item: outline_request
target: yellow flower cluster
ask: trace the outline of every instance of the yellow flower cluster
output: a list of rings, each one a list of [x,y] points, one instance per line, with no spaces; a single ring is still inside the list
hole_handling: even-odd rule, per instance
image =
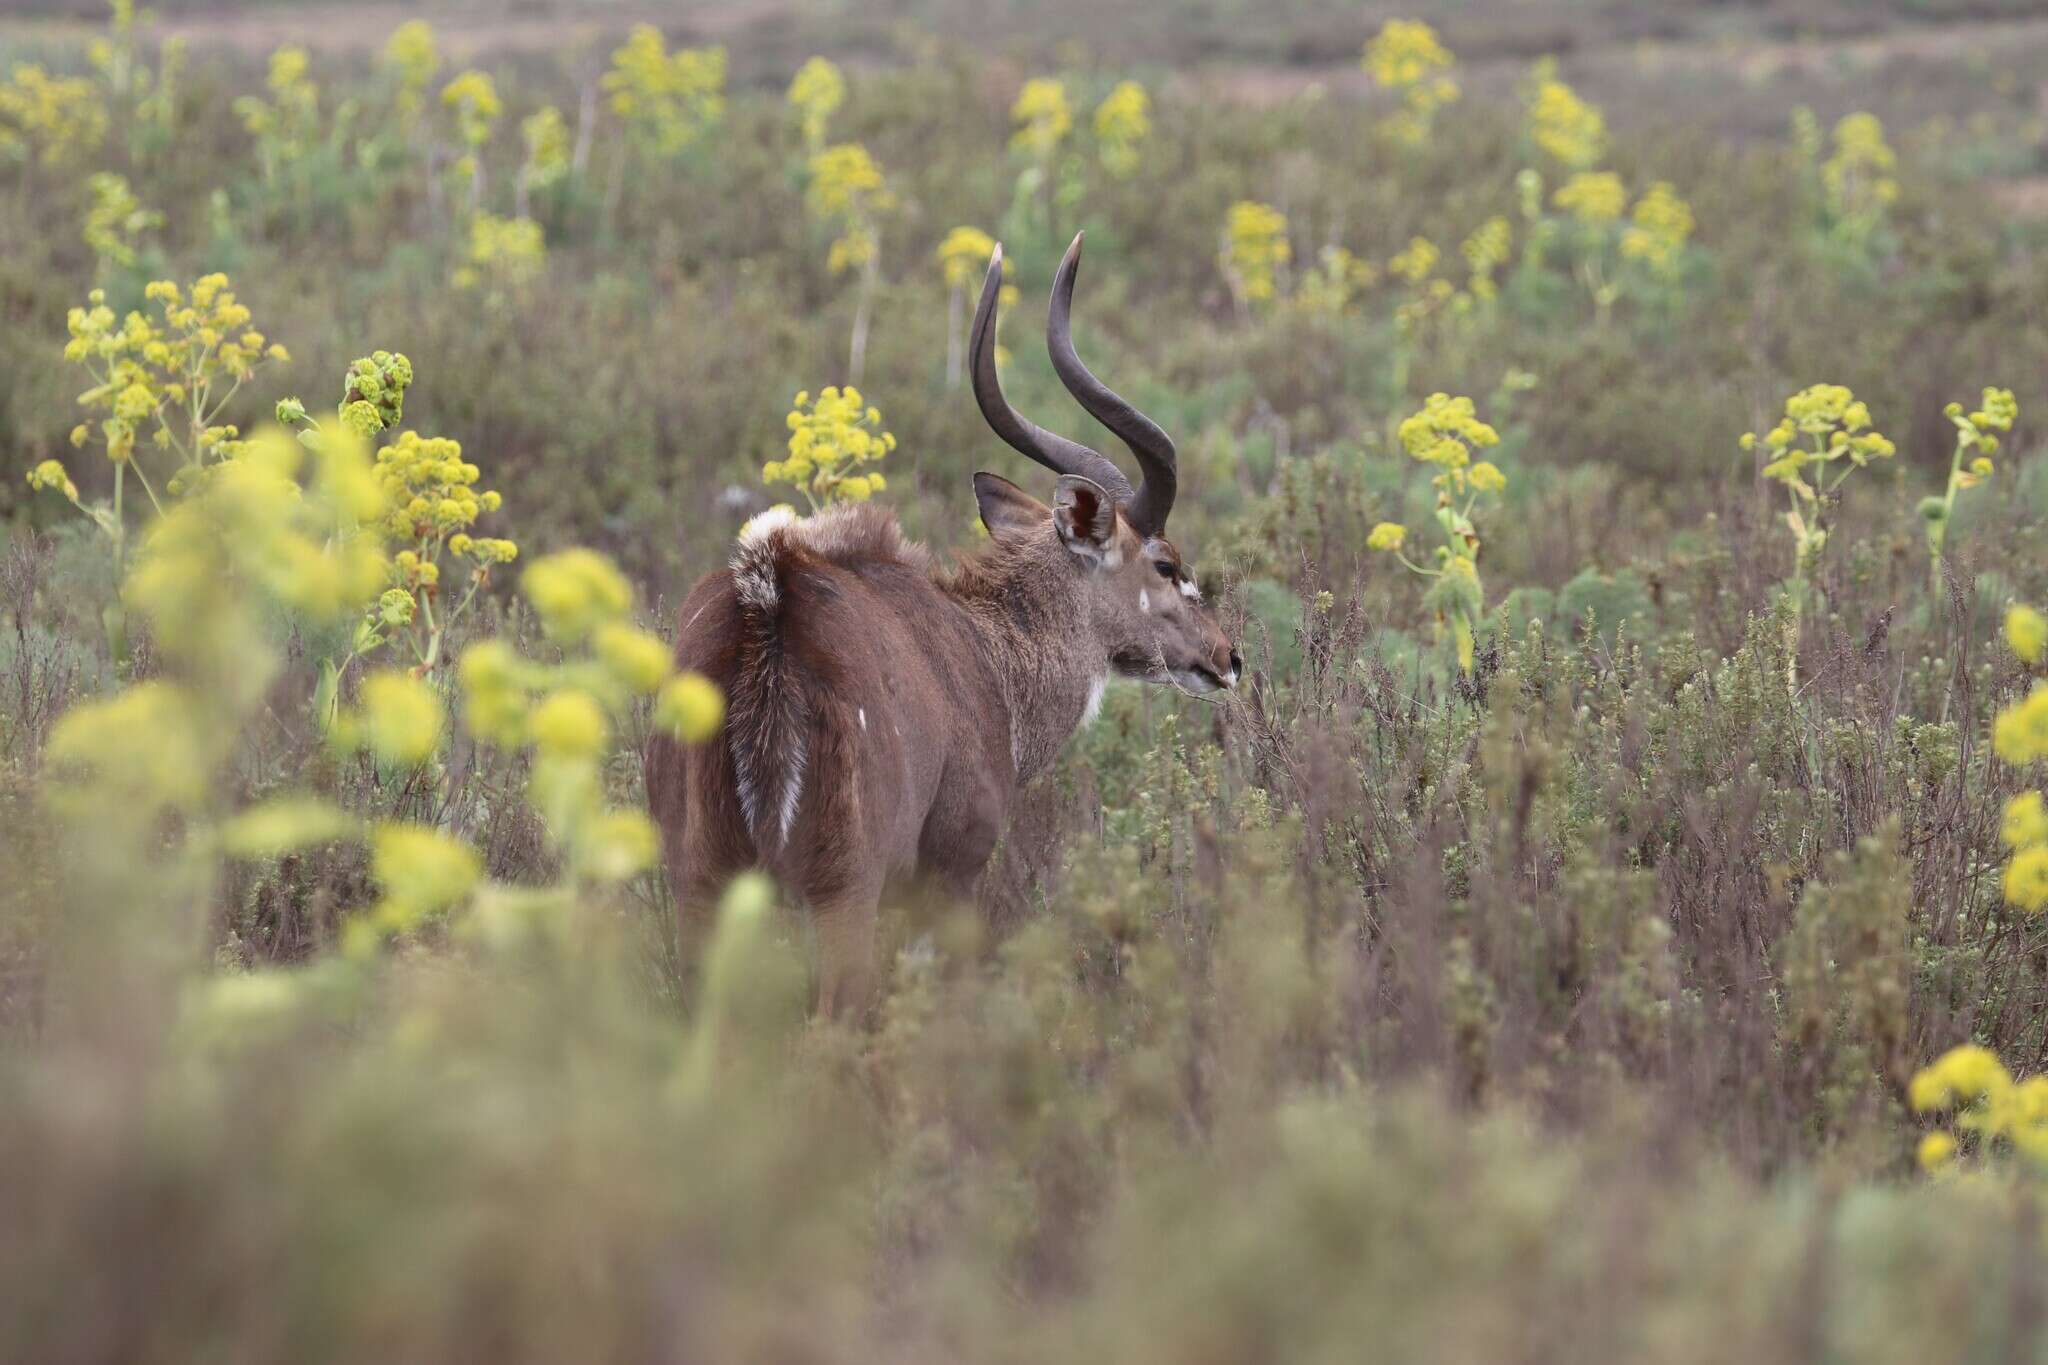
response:
[[[695,144],[724,114],[727,55],[723,47],[687,48],[668,53],[659,30],[643,24],[632,31],[627,42],[614,52],[612,67],[600,80],[611,108],[646,147],[660,156],[673,156]]]
[[[1908,1086],[1908,1102],[1919,1113],[1957,1112],[1953,1127],[1975,1137],[1981,1151],[2002,1140],[2031,1160],[2048,1159],[2048,1076],[2035,1076],[2016,1082],[1994,1053],[1980,1045],[1966,1044],[1953,1048],[1914,1075]],[[1918,1152],[1920,1166],[1931,1173],[1948,1166],[1961,1149],[1953,1133],[1935,1132],[1922,1139]]]
[[[1469,397],[1453,397],[1441,392],[1429,395],[1423,408],[1400,422],[1396,435],[1406,452],[1416,460],[1440,467],[1446,474],[1492,485],[1499,474],[1489,463],[1472,464],[1472,451],[1498,445],[1499,437],[1496,429],[1477,418],[1475,405]],[[1481,491],[1498,491],[1499,484],[1491,488],[1481,485]]]
[[[1441,259],[1441,252],[1429,238],[1415,235],[1405,248],[1390,258],[1388,264],[1388,272],[1413,286],[1430,279]]]
[[[105,263],[125,267],[136,262],[136,243],[141,234],[162,225],[165,219],[161,213],[146,207],[137,199],[125,177],[109,172],[96,172],[87,180],[87,187],[91,198],[82,233],[83,242]]]
[[[226,275],[213,274],[194,282],[188,293],[169,280],[148,284],[145,298],[158,307],[161,322],[137,310],[118,321],[99,290],[92,291],[87,307],[70,309],[65,359],[83,365],[98,383],[78,396],[81,407],[106,414],[99,425],[109,458],[119,463],[131,459],[138,437],[147,429],[155,446],[176,449],[189,466],[228,453],[237,429],[212,423],[226,397],[213,391],[223,381],[239,385],[265,361],[289,359],[283,347],[272,344],[251,325],[251,312],[228,287]],[[83,423],[72,432],[73,445],[82,446],[91,434]]]
[[[0,86],[0,157],[14,152],[25,156],[32,146],[45,166],[66,167],[96,151],[106,135],[109,119],[95,82],[85,77],[52,77],[39,65],[30,63],[14,65],[7,83]]]
[[[520,174],[522,185],[529,190],[542,189],[559,181],[571,168],[572,147],[569,129],[560,109],[547,104],[521,121],[521,132],[525,155]]]
[[[438,750],[445,719],[445,711],[435,690],[407,672],[387,667],[370,673],[360,687],[359,710],[343,714],[329,730],[329,742],[345,752],[367,748],[380,763],[392,768],[411,768],[427,761]]]
[[[637,697],[652,696],[654,724],[683,743],[702,743],[716,734],[723,722],[723,695],[701,675],[675,672],[669,649],[660,639],[630,624],[632,588],[608,558],[579,548],[544,557],[527,569],[521,588],[551,638],[570,652],[559,665],[523,659],[503,639],[484,640],[464,652],[459,671],[468,728],[479,738],[502,747],[531,747],[535,755],[529,795],[566,854],[570,882],[617,882],[651,864],[658,846],[655,831],[643,811],[605,808],[602,768],[617,729]]]
[[[1760,441],[1776,457],[1761,471],[1764,477],[1781,480],[1799,496],[1811,502],[1819,496],[1802,473],[1808,466],[1848,458],[1855,467],[1895,455],[1895,444],[1872,427],[1869,408],[1844,386],[1820,383],[1794,394],[1786,401],[1784,417]],[[1760,439],[1752,432],[1742,438],[1743,449],[1755,449]],[[1809,444],[1800,445],[1803,436]]]
[[[1555,76],[1554,65],[1547,63],[1539,68],[1529,96],[1528,116],[1531,141],[1569,170],[1584,170],[1596,164],[1606,152],[1607,129],[1601,109],[1581,99],[1570,86]]]
[[[2030,665],[2040,665],[2048,655],[2048,616],[2033,608],[2022,604],[2014,604],[2008,611],[2004,623],[2005,635],[2009,646],[2022,661]]]
[[[393,96],[393,104],[402,121],[408,125],[414,121],[424,106],[426,94],[442,63],[434,30],[426,21],[415,19],[402,24],[391,34],[383,49],[383,62],[394,74],[396,86]]]
[[[2011,390],[1986,387],[1981,391],[1981,403],[1978,408],[1965,413],[1961,404],[1952,402],[1945,407],[1945,414],[1958,429],[1958,441],[1971,453],[1986,459],[1997,453],[2000,443],[1996,432],[2009,432],[2018,415],[2017,403]],[[1988,466],[1978,472],[1990,473]]]
[[[1378,282],[1379,272],[1373,261],[1358,256],[1344,246],[1326,245],[1318,253],[1316,264],[1303,273],[1294,289],[1293,302],[1306,310],[1334,317],[1346,311],[1358,297],[1370,290]]]
[[[787,91],[787,100],[798,116],[805,147],[813,154],[822,149],[830,117],[843,103],[846,93],[846,84],[838,66],[822,56],[812,56],[796,73]]]
[[[471,68],[460,73],[443,87],[440,97],[441,106],[454,114],[458,139],[473,154],[489,142],[493,130],[504,109],[492,78],[487,72]]]
[[[314,479],[304,488],[298,478],[307,448],[274,429],[243,445],[236,458],[216,466],[190,497],[172,505],[152,527],[122,599],[150,619],[158,646],[190,676],[206,671],[210,685],[260,691],[268,679],[246,671],[241,660],[266,654],[256,613],[239,603],[229,611],[222,599],[252,593],[323,623],[344,619],[375,598],[384,586],[384,563],[373,534],[383,499],[356,443],[347,439],[319,442]],[[222,668],[233,677],[210,676]]]
[[[622,619],[630,611],[632,600],[631,585],[609,560],[593,551],[577,549],[550,554],[534,562],[522,576],[521,590],[535,610],[547,635],[566,646],[579,645],[602,625]]]
[[[850,385],[843,388],[827,386],[813,400],[807,392],[799,392],[785,421],[790,432],[786,459],[766,462],[762,470],[765,483],[790,483],[804,493],[814,511],[834,501],[864,501],[887,486],[880,472],[862,472],[864,467],[880,460],[897,447],[894,435],[882,429],[880,410],[867,404],[858,389]]]
[[[29,485],[32,489],[58,491],[76,504],[79,496],[78,489],[61,463],[53,459],[46,459],[31,469],[26,477]]]
[[[2012,798],[2004,812],[2003,831],[2005,841],[2014,851],[2004,876],[2004,894],[2007,901],[2030,914],[2038,914],[2048,907],[2048,811],[2044,811],[2042,792],[2033,790]]]
[[[1140,160],[1139,147],[1150,134],[1150,99],[1144,87],[1131,79],[1118,82],[1096,108],[1093,118],[1093,129],[1102,165],[1109,174],[1119,179],[1128,177],[1137,170]]]
[[[1456,60],[1427,22],[1389,19],[1364,49],[1360,63],[1375,83],[1400,95],[1404,110],[1388,120],[1385,126],[1397,140],[1412,144],[1426,140],[1436,110],[1459,99],[1460,89],[1451,74]]]
[[[1461,244],[1460,252],[1467,264],[1469,272],[1469,290],[1474,297],[1484,300],[1494,298],[1498,292],[1494,274],[1510,259],[1513,239],[1511,225],[1505,217],[1496,215],[1474,230]]]
[[[1949,478],[1943,494],[1924,498],[1917,507],[1929,544],[1931,577],[1935,592],[1940,593],[1943,583],[1941,567],[1947,533],[1958,494],[1989,479],[1996,471],[1992,457],[2001,447],[1997,432],[2009,431],[2019,412],[2012,391],[1988,387],[1982,390],[1980,407],[1966,413],[1961,402],[1948,403],[1943,411],[1957,431]]]
[[[1011,108],[1011,119],[1017,126],[1010,142],[1011,148],[1042,164],[1050,160],[1072,128],[1072,113],[1064,86],[1058,79],[1034,78],[1026,81]]]
[[[878,216],[895,205],[881,169],[863,145],[850,143],[825,148],[810,159],[806,201],[807,212],[818,222],[838,224],[840,233],[828,251],[828,268],[833,274],[869,266],[878,248]]]
[[[1838,122],[1833,131],[1834,153],[1820,168],[1829,214],[1837,222],[1853,227],[1873,224],[1896,198],[1899,186],[1892,176],[1897,157],[1886,141],[1880,119],[1869,113],[1852,113]]]
[[[2017,766],[2048,760],[2048,684],[2037,683],[2026,698],[2007,707],[1994,720],[1993,739],[1994,752],[2005,762]]]
[[[1388,261],[1388,274],[1408,285],[1407,295],[1395,308],[1394,317],[1404,341],[1447,306],[1469,305],[1450,280],[1434,276],[1442,260],[1442,252],[1430,239],[1417,235]]]
[[[235,99],[233,107],[248,132],[257,140],[259,158],[267,181],[305,156],[312,148],[318,129],[318,86],[309,78],[310,57],[304,48],[290,44],[277,50],[271,57],[266,85],[272,97],[267,101],[253,95]]]
[[[481,514],[499,509],[503,499],[495,490],[479,492],[473,487],[481,475],[477,465],[464,461],[460,444],[450,438],[423,437],[409,430],[376,452],[375,469],[386,507],[384,529],[394,542],[409,547],[395,555],[393,579],[397,587],[433,589],[439,582],[438,550],[444,543],[450,552],[475,562],[481,575],[492,565],[512,562],[518,550],[511,541],[469,536],[467,530]]]
[[[545,240],[540,224],[530,218],[506,218],[479,211],[470,220],[469,240],[463,262],[453,273],[452,280],[457,288],[472,289],[488,285],[493,289],[516,291],[529,286],[544,270],[547,256]]]
[[[411,362],[404,354],[380,350],[352,362],[345,374],[343,393],[338,409],[338,415],[343,424],[366,440],[381,431],[395,428],[402,419],[405,394],[414,380]],[[279,418],[288,424],[303,416],[303,408],[288,410],[281,408]]]
[[[1627,193],[1619,176],[1611,172],[1579,172],[1570,177],[1553,195],[1553,205],[1569,213],[1582,225],[1592,228],[1602,228],[1619,221],[1627,205]]]
[[[1659,181],[1652,184],[1639,199],[1631,213],[1631,222],[1621,235],[1620,250],[1624,257],[1640,260],[1656,273],[1668,275],[1674,272],[1695,226],[1692,210],[1668,182]]]
[[[996,245],[991,235],[980,229],[969,225],[960,225],[950,230],[937,249],[936,255],[941,265],[943,277],[949,288],[959,289],[971,286],[988,266]],[[1006,277],[1013,271],[1012,261],[1006,257],[1004,264],[1004,273]]]
[[[1427,568],[1409,561],[1403,552],[1406,529],[1393,523],[1379,523],[1368,536],[1368,548],[1396,554],[1409,569],[1433,580],[1424,602],[1451,631],[1460,668],[1469,674],[1474,665],[1476,632],[1483,615],[1483,591],[1476,564],[1481,542],[1471,515],[1480,496],[1504,492],[1506,476],[1491,461],[1472,461],[1473,452],[1499,444],[1498,431],[1478,418],[1472,399],[1437,393],[1430,395],[1423,408],[1400,422],[1396,436],[1411,458],[1439,467],[1432,482],[1437,491],[1436,519],[1445,541],[1435,551],[1436,567]]]
[[[1222,270],[1241,301],[1264,302],[1277,297],[1280,270],[1290,259],[1286,217],[1271,205],[1249,200],[1233,203],[1226,216]]]

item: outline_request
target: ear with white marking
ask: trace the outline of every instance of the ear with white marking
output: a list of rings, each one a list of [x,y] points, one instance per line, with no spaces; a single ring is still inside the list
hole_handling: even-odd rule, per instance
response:
[[[1115,552],[1116,507],[1109,493],[1097,483],[1079,475],[1064,475],[1058,480],[1053,509],[1053,520],[1062,542],[1076,555],[1092,563],[1101,563],[1111,558]]]
[[[1052,513],[1048,507],[1008,480],[992,473],[978,472],[974,475],[974,488],[981,520],[991,535],[1023,533],[1041,528]]]

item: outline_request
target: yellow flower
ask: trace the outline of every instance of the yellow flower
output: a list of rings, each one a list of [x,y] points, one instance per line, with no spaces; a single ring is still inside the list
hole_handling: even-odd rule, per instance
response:
[[[79,496],[77,488],[60,462],[50,459],[42,462],[30,470],[27,480],[31,488],[58,491],[73,502],[77,502]]]
[[[1582,100],[1570,86],[1555,76],[1554,62],[1539,67],[1529,103],[1530,136],[1540,149],[1554,157],[1568,169],[1582,170],[1596,164],[1605,152],[1606,126],[1600,109]]]
[[[763,470],[764,481],[790,483],[803,491],[814,510],[835,500],[864,500],[884,485],[880,475],[863,469],[895,450],[895,436],[881,428],[881,412],[866,402],[857,389],[827,386],[813,400],[807,392],[800,392],[786,418],[788,460],[767,462]]]
[[[401,115],[409,120],[421,108],[426,90],[440,68],[441,60],[434,31],[428,23],[415,19],[402,24],[392,33],[383,50],[383,61],[397,74],[398,86],[394,102]]]
[[[573,688],[551,693],[535,707],[529,719],[529,732],[536,749],[551,758],[590,759],[601,755],[610,741],[610,726],[602,708],[589,693]]]
[[[581,840],[584,870],[599,881],[618,882],[633,876],[652,864],[657,850],[657,832],[648,817],[640,811],[616,810],[603,813],[590,823]]]
[[[2003,812],[2001,827],[2001,839],[2010,848],[2019,849],[2038,844],[2048,844],[2048,806],[2041,791],[2031,790],[2016,795],[2007,802]]]
[[[1472,449],[1490,447],[1498,443],[1500,437],[1493,427],[1477,419],[1475,405],[1469,397],[1453,397],[1440,392],[1429,396],[1421,410],[1402,421],[1397,430],[1397,437],[1412,458],[1450,470],[1461,469],[1469,463]]]
[[[1870,113],[1853,113],[1843,118],[1832,131],[1836,151],[1822,167],[1822,180],[1830,216],[1838,222],[1865,230],[1897,196],[1898,186],[1891,174],[1896,164],[1895,154],[1885,141],[1882,123]]]
[[[1957,1142],[1953,1136],[1945,1132],[1932,1132],[1924,1136],[1918,1145],[1916,1157],[1919,1166],[1924,1172],[1933,1173],[1946,1168],[1954,1159],[1957,1152]]]
[[[625,121],[638,142],[660,156],[674,156],[694,144],[723,116],[728,56],[723,48],[681,49],[668,54],[660,31],[643,24],[633,30],[627,42],[614,52],[612,68],[600,80],[613,112]]]
[[[1467,481],[1475,491],[1497,493],[1503,491],[1507,485],[1505,475],[1489,461],[1481,461],[1471,466],[1466,472]]]
[[[2013,857],[2006,870],[2004,881],[2005,900],[2032,915],[2048,908],[2048,844],[2036,844],[2019,850]]]
[[[1104,168],[1118,178],[1127,177],[1137,169],[1139,162],[1139,145],[1150,135],[1149,98],[1143,86],[1134,81],[1126,80],[1116,85],[1096,109],[1093,120],[1095,137]]]
[[[528,706],[524,668],[515,652],[500,639],[481,641],[464,651],[458,672],[465,695],[465,722],[473,735],[508,748],[524,741]]]
[[[1968,1105],[1981,1098],[2003,1096],[2011,1087],[2010,1076],[1991,1050],[1975,1044],[1964,1044],[1951,1049],[1930,1066],[1915,1074],[1909,1085],[1908,1097],[1911,1107],[1919,1113],[1945,1109],[1957,1104]]]
[[[1072,114],[1063,84],[1052,78],[1034,78],[1026,81],[1011,109],[1012,121],[1019,126],[1011,138],[1011,147],[1042,163],[1050,160],[1072,127]]]
[[[717,734],[724,720],[725,702],[722,693],[710,680],[695,672],[682,672],[664,684],[656,701],[653,722],[665,732],[684,743],[702,743]]]
[[[449,908],[468,894],[481,875],[481,861],[474,849],[429,828],[402,824],[385,824],[376,831],[372,840],[372,873],[383,887],[386,905],[402,908],[411,917],[427,915]]]
[[[1682,251],[1694,228],[1694,218],[1690,208],[1669,183],[1660,181],[1652,184],[1633,208],[1631,225],[1622,234],[1620,249],[1624,256],[1642,260],[1653,269],[1667,274],[1675,269]]]
[[[2040,664],[2048,650],[2048,617],[2031,607],[2021,604],[2016,604],[2009,608],[2004,625],[2006,639],[2015,654],[2027,664]]]
[[[578,548],[546,556],[531,564],[521,579],[523,593],[534,607],[548,635],[566,643],[579,643],[601,624],[621,618],[629,610],[633,596],[629,584],[609,560],[593,551]]]
[[[1369,534],[1367,544],[1369,549],[1376,551],[1398,551],[1404,546],[1406,534],[1406,528],[1398,523],[1382,522],[1374,526]]]
[[[1429,23],[1391,18],[1365,47],[1360,64],[1375,83],[1400,95],[1404,110],[1387,121],[1386,128],[1400,141],[1417,144],[1427,137],[1435,110],[1460,98],[1459,86],[1450,74],[1456,61]]]
[[[1626,205],[1626,191],[1619,177],[1611,172],[1579,172],[1571,177],[1553,196],[1553,205],[1570,213],[1582,224],[1595,227],[1611,224],[1620,218]]]
[[[1276,297],[1278,271],[1290,258],[1286,217],[1270,205],[1248,200],[1234,203],[1227,213],[1222,269],[1241,298],[1255,303]]]
[[[949,287],[960,288],[971,286],[986,268],[997,245],[991,235],[973,226],[961,225],[952,229],[942,241],[936,253],[942,267],[943,278]],[[1013,262],[1007,257],[1004,262],[1004,272],[1006,279],[1013,271]]]
[[[2048,684],[2036,684],[2026,699],[2003,709],[1994,720],[1993,735],[1994,750],[2003,761],[2018,766],[2048,757]]]
[[[594,636],[595,652],[608,668],[633,692],[651,695],[658,689],[670,671],[670,650],[659,638],[647,632],[616,622],[610,622],[599,627]]]
[[[444,717],[440,699],[426,684],[402,672],[386,668],[366,677],[361,688],[363,740],[380,761],[393,767],[412,767],[430,758],[438,746]]]
[[[799,115],[805,145],[815,150],[822,146],[829,118],[843,103],[846,92],[845,81],[838,67],[824,57],[812,56],[796,73],[787,92],[788,103]]]

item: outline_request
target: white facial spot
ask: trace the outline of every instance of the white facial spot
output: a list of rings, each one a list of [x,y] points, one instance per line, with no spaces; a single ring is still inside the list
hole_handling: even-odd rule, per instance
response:
[[[1185,579],[1179,580],[1177,586],[1181,595],[1190,601],[1198,603],[1201,599],[1201,594],[1192,577]]]
[[[1141,611],[1149,613],[1150,609],[1149,592],[1142,588],[1140,592],[1139,603]]]
[[[867,728],[867,721],[864,708],[859,708],[857,712],[860,725],[864,732]]]

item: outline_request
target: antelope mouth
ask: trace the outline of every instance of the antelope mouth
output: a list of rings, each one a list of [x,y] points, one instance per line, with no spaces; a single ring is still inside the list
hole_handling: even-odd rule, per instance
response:
[[[1203,665],[1195,665],[1189,668],[1173,670],[1170,676],[1175,683],[1190,691],[1204,693],[1228,690],[1235,684],[1235,678],[1227,679],[1213,670]]]

